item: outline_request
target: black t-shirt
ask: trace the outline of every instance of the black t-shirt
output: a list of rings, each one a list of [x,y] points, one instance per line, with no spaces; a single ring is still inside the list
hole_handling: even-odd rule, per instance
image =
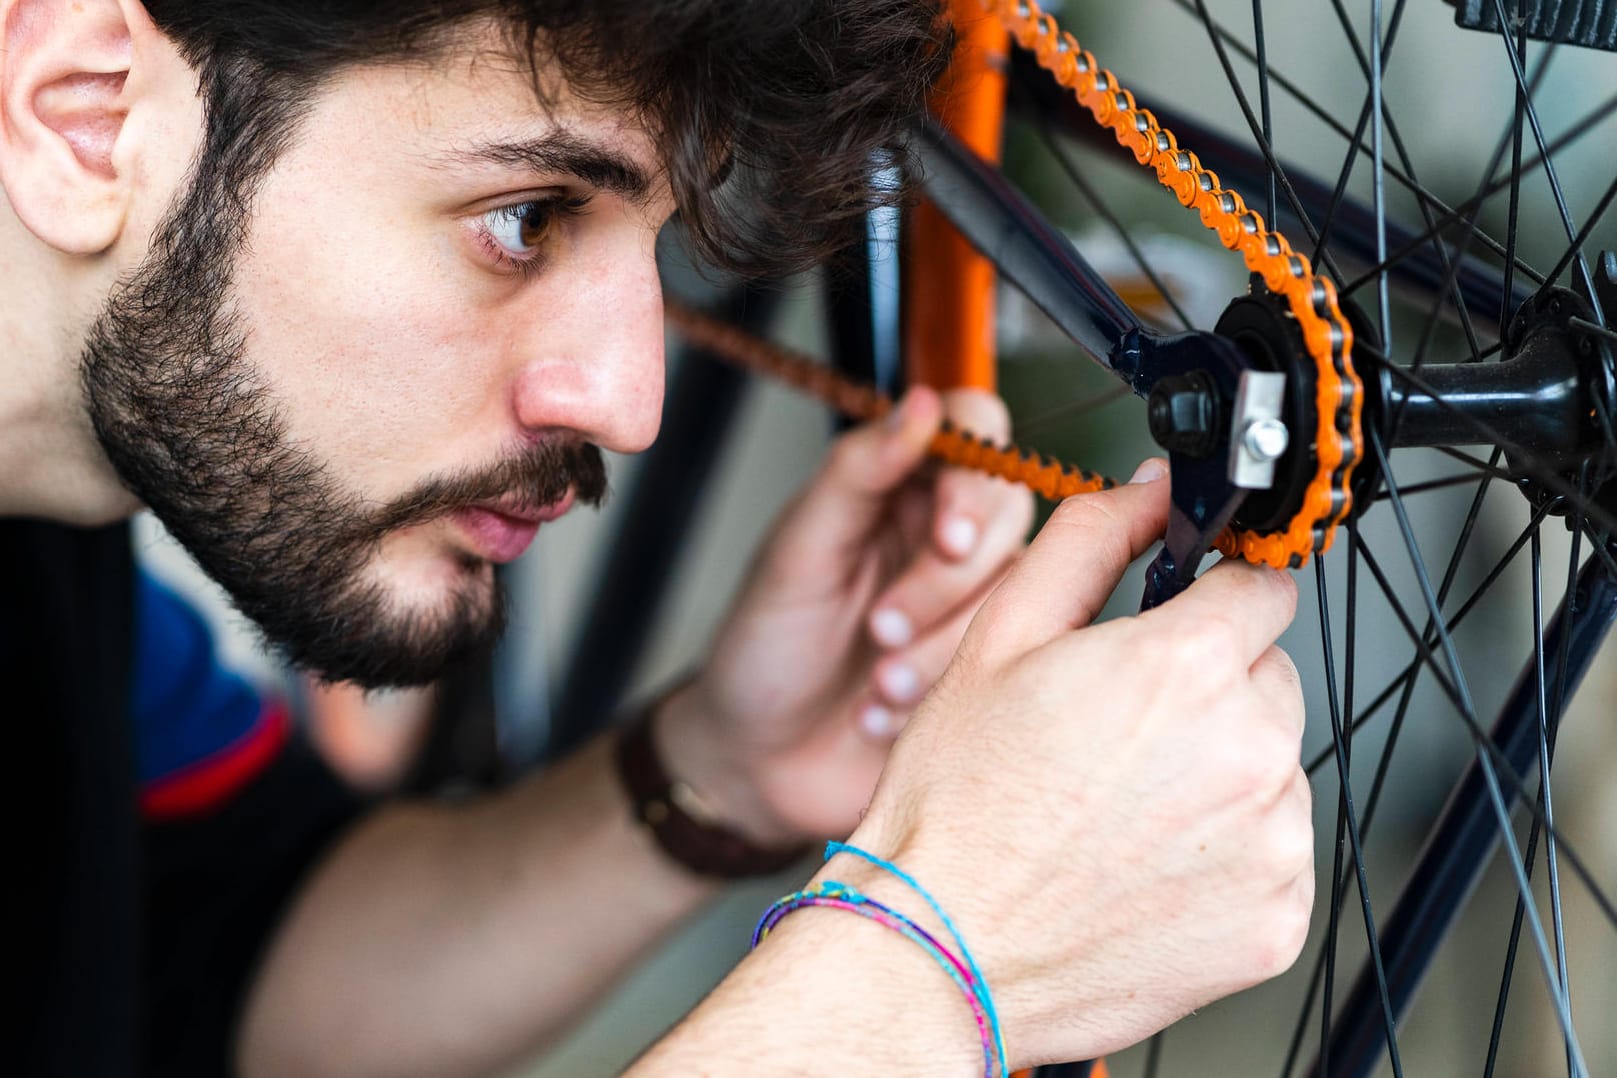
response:
[[[182,801],[178,810],[141,813],[143,791],[130,715],[137,619],[136,579],[126,526],[87,530],[27,521],[0,521],[0,710],[12,750],[10,827],[21,902],[10,921],[7,974],[14,1002],[7,1006],[6,1071],[25,1075],[170,1076],[227,1074],[234,1026],[251,974],[298,881],[362,806],[297,739],[280,740],[212,786],[212,801]],[[141,661],[166,661],[148,650]]]

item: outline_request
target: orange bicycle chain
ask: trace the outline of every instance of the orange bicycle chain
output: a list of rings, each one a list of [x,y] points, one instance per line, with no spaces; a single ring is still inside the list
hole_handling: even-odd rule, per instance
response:
[[[1307,352],[1317,367],[1315,452],[1318,464],[1299,509],[1285,530],[1268,533],[1227,529],[1214,544],[1221,552],[1279,568],[1301,566],[1311,554],[1330,549],[1336,527],[1351,509],[1351,475],[1362,456],[1363,385],[1352,364],[1353,332],[1339,305],[1332,282],[1314,273],[1308,257],[1294,250],[1283,235],[1267,229],[1261,216],[1246,206],[1239,193],[1222,187],[1216,174],[1206,168],[1146,109],[1137,107],[1133,95],[1031,0],[985,0],[985,6],[1002,21],[1015,41],[1025,49],[1105,127],[1188,208],[1197,209],[1203,222],[1228,250],[1240,252],[1249,270],[1259,275],[1270,292],[1283,299],[1302,332]]]
[[[734,364],[781,381],[815,397],[853,419],[867,421],[883,417],[892,408],[892,399],[874,388],[854,382],[809,357],[775,345],[732,325],[672,301],[666,305],[666,319],[686,340]],[[1013,445],[1003,445],[961,429],[946,421],[927,449],[930,455],[950,464],[977,470],[1028,487],[1051,501],[1115,487],[1115,480]]]
[[[1230,190],[1145,109],[1137,107],[1133,95],[1031,0],[984,0],[985,6],[1005,24],[1015,42],[1027,50],[1124,146],[1212,230],[1227,249],[1240,252],[1249,270],[1259,275],[1270,292],[1284,299],[1317,369],[1315,406],[1318,416],[1314,447],[1317,465],[1299,509],[1285,529],[1266,533],[1226,528],[1215,540],[1219,552],[1279,568],[1299,568],[1310,555],[1330,549],[1336,528],[1351,508],[1351,474],[1361,459],[1363,386],[1350,358],[1354,334],[1338,303],[1333,283],[1313,272],[1311,262]],[[859,385],[807,357],[779,348],[734,326],[670,302],[667,318],[688,340],[732,362],[797,387],[851,417],[866,421],[883,415],[892,407],[890,398],[871,387]],[[946,424],[928,449],[934,457],[1019,483],[1052,500],[1114,487],[1114,480],[1013,445],[1003,446]]]

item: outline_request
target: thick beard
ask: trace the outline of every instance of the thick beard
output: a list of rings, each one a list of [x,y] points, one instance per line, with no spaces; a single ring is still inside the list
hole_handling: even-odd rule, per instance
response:
[[[101,446],[122,479],[290,662],[331,681],[352,681],[369,688],[427,683],[454,661],[490,645],[503,628],[504,595],[471,558],[460,584],[433,609],[405,609],[366,574],[386,534],[475,502],[513,496],[529,507],[555,503],[571,488],[580,502],[597,505],[606,493],[606,470],[599,450],[588,444],[542,443],[490,470],[431,480],[382,509],[370,509],[309,452],[295,446],[246,353],[245,334],[228,300],[246,202],[204,161],[155,234],[150,255],[113,293],[88,335],[80,369],[87,407]]]

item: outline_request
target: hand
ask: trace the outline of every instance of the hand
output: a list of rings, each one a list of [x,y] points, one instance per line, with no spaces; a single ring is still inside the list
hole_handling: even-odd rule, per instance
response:
[[[659,738],[670,773],[689,782],[731,824],[760,842],[783,843],[809,837],[845,836],[858,823],[893,740],[910,712],[947,665],[977,607],[1022,548],[1033,510],[1029,492],[979,474],[927,467],[925,452],[946,411],[959,426],[999,439],[1008,434],[1008,415],[999,399],[981,392],[955,391],[945,397],[918,387],[886,418],[840,437],[820,473],[777,523],[737,603],[717,637],[710,663],[697,681],[671,699],[658,718]]]
[[[1304,709],[1295,668],[1274,641],[1295,613],[1296,588],[1286,574],[1232,560],[1216,565],[1180,596],[1143,615],[1090,625],[1125,569],[1163,531],[1170,484],[1159,478],[1065,501],[979,613],[951,666],[897,744],[856,842],[903,865],[932,890],[955,918],[996,995],[1013,1063],[1086,1059],[1130,1045],[1209,1001],[1278,974],[1294,961],[1305,936],[1313,895],[1311,793],[1298,762]],[[913,896],[841,855],[823,871],[914,910]]]

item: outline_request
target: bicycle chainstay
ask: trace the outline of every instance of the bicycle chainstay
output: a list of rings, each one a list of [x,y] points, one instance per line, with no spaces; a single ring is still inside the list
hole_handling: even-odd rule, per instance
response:
[[[783,349],[730,324],[674,302],[666,303],[666,319],[686,340],[735,365],[776,379],[815,397],[851,418],[867,422],[885,415],[892,407],[891,398],[870,386],[861,385],[806,356]],[[1115,480],[1012,445],[1001,445],[963,430],[946,421],[927,449],[930,455],[950,464],[973,469],[1023,485],[1052,501],[1115,487]]]
[[[1221,187],[1217,175],[1201,165],[1195,154],[1179,146],[1173,134],[1161,126],[1149,110],[1137,107],[1133,95],[1031,0],[984,0],[985,7],[1000,19],[1014,40],[1064,87],[1074,92],[1079,103],[1170,190],[1186,208],[1193,208],[1226,248],[1241,253],[1248,269],[1260,276],[1269,290],[1284,299],[1301,330],[1307,351],[1317,367],[1315,472],[1306,489],[1303,504],[1284,530],[1265,533],[1226,529],[1214,544],[1220,552],[1280,568],[1301,566],[1311,554],[1330,549],[1336,527],[1351,509],[1351,474],[1362,457],[1363,385],[1352,364],[1353,330],[1339,307],[1333,283],[1314,273],[1308,257],[1293,250],[1284,236],[1267,229],[1261,215],[1247,208],[1239,193]]]

